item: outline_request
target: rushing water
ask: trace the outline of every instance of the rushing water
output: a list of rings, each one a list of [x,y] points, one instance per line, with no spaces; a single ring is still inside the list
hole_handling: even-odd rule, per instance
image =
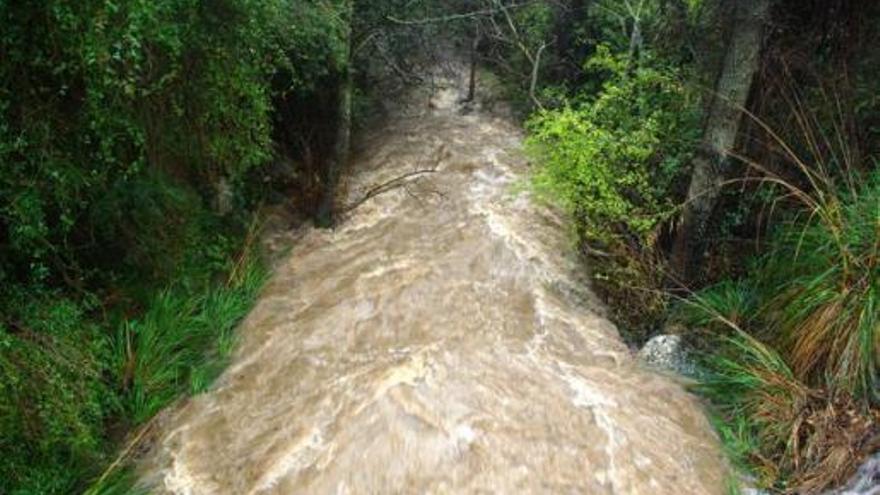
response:
[[[722,494],[726,470],[714,437],[698,403],[669,379],[640,369],[582,280],[560,218],[549,209],[535,204],[518,187],[528,166],[521,152],[522,133],[506,119],[479,110],[463,115],[456,106],[457,92],[449,86],[369,134],[348,187],[350,204],[372,187],[417,169],[437,168],[362,204],[336,230],[310,230],[299,240],[240,329],[241,342],[234,361],[212,390],[167,415],[142,471],[156,493],[192,494],[459,493]]]

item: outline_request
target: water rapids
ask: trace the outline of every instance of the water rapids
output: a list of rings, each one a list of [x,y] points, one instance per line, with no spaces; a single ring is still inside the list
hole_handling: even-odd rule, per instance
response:
[[[723,494],[727,470],[701,406],[674,381],[641,368],[585,284],[559,214],[534,202],[520,186],[529,167],[522,153],[522,133],[510,120],[487,111],[460,112],[458,83],[449,81],[363,138],[347,189],[349,205],[373,187],[416,170],[432,169],[362,203],[334,230],[309,230],[276,269],[257,305],[240,328],[240,343],[233,362],[212,390],[165,414],[154,444],[138,469],[155,493],[188,495],[460,493]]]

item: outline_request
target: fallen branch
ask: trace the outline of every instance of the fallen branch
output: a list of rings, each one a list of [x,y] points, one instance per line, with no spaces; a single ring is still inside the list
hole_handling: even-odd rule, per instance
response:
[[[151,432],[158,421],[159,415],[157,414],[139,428],[138,432],[128,441],[125,447],[110,465],[103,472],[96,482],[90,488],[85,491],[85,495],[96,495],[101,492],[101,484],[113,473],[128,460],[133,451],[141,445],[147,434]],[[180,399],[167,407],[174,407],[178,404]]]
[[[409,172],[394,178],[376,186],[367,191],[364,196],[350,205],[346,206],[341,213],[348,213],[355,209],[370,199],[374,197],[399,187],[405,187],[408,183],[407,179],[424,174],[437,172],[435,167],[430,169],[420,169]]]

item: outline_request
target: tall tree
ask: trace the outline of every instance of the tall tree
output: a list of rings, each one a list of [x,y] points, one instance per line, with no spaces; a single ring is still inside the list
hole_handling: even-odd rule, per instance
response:
[[[702,143],[692,163],[693,168],[685,206],[675,241],[672,260],[677,273],[687,281],[693,280],[697,274],[705,247],[705,239],[710,218],[718,200],[721,186],[728,174],[731,160],[730,154],[736,143],[744,109],[760,64],[762,46],[772,0],[736,0],[733,7],[732,30],[727,43],[723,64],[715,85],[703,131]]]
[[[330,227],[334,221],[334,207],[337,185],[342,168],[346,165],[349,159],[351,143],[352,111],[352,98],[354,89],[352,48],[353,28],[354,0],[344,0],[343,13],[345,17],[344,42],[344,50],[343,57],[346,62],[341,75],[338,88],[337,107],[337,132],[332,156],[327,164],[322,182],[322,191],[316,215],[316,223],[322,227]]]

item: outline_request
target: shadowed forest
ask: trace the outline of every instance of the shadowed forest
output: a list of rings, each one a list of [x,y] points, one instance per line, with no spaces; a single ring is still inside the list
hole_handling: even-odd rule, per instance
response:
[[[272,259],[263,248],[268,217],[283,218],[283,230],[336,229],[359,204],[343,202],[348,177],[357,172],[359,138],[389,118],[402,94],[435,84],[437,68],[456,63],[467,71],[461,106],[501,102],[524,133],[529,178],[517,187],[564,215],[570,248],[627,346],[636,350],[657,335],[678,335],[690,362],[686,386],[702,403],[733,469],[731,493],[741,485],[782,494],[820,494],[843,486],[880,447],[880,5],[871,0],[82,0],[0,0],[0,494],[137,493],[135,466],[160,412],[209,390],[235,354],[238,324],[247,316],[272,272]],[[401,176],[368,191],[364,202],[404,184]]]

